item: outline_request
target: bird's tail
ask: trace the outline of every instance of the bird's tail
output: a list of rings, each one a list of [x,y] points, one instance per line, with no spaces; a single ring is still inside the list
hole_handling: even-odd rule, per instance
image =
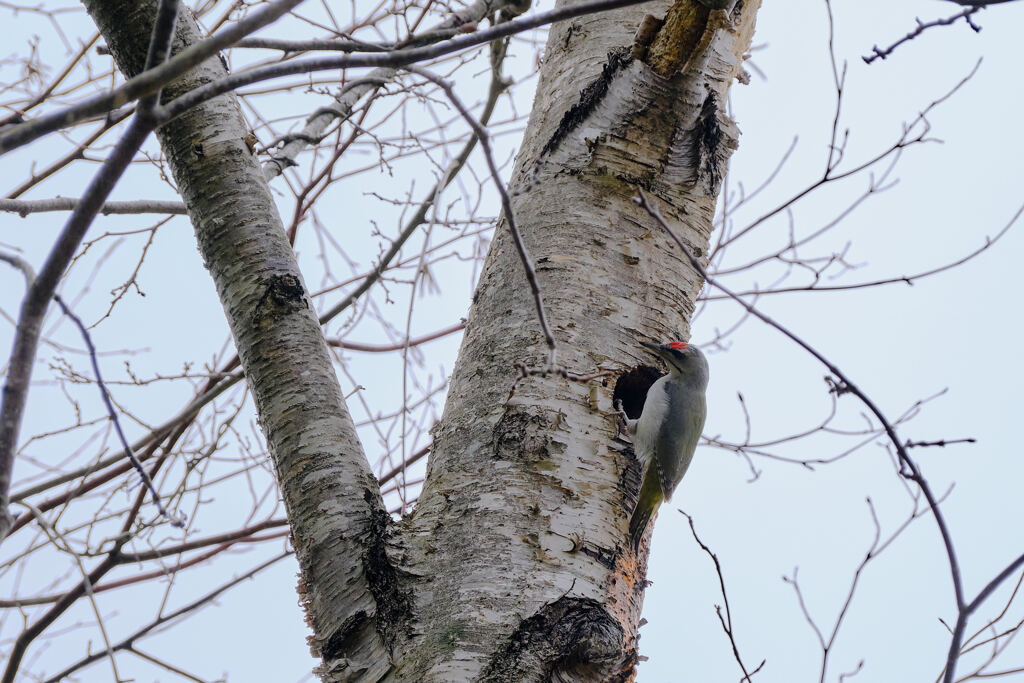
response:
[[[655,466],[650,465],[644,475],[637,503],[630,520],[629,531],[631,546],[635,552],[639,550],[640,543],[651,519],[664,497]]]
[[[634,513],[630,521],[629,534],[630,532],[630,544],[634,552],[638,552],[640,544],[653,513],[653,506],[644,510],[638,508]]]

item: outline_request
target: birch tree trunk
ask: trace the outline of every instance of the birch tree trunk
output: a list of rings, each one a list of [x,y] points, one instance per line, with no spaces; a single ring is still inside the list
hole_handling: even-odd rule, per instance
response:
[[[413,517],[403,525],[403,555],[416,558],[415,611],[423,633],[401,677],[411,680],[628,680],[633,673],[646,561],[628,550],[626,530],[639,479],[628,475],[633,453],[619,440],[611,403],[615,382],[582,384],[553,375],[523,379],[510,398],[517,362],[543,367],[547,354],[521,264],[505,226],[500,225],[479,281],[442,422],[436,430],[426,483]],[[535,102],[511,185],[517,222],[533,257],[562,363],[569,371],[586,375],[605,368],[620,372],[649,363],[637,340],[687,338],[688,321],[702,282],[667,236],[632,201],[642,188],[698,256],[706,254],[716,198],[738,131],[720,107],[750,42],[758,1],[739,2],[725,25],[715,25],[720,16],[689,0],[681,0],[589,16],[551,28]],[[633,45],[633,36],[647,11],[667,19],[647,50]]]
[[[386,592],[394,577],[373,560],[382,553],[380,539],[387,517],[376,481],[371,472],[342,396],[322,332],[261,167],[245,141],[248,130],[235,97],[227,94],[213,99],[158,129],[158,137],[194,227],[199,248],[220,297],[275,465],[302,574],[299,591],[313,631],[312,646],[320,651],[343,639],[349,658],[367,672],[387,670],[387,655],[369,617],[376,612],[375,598]],[[98,25],[121,71],[130,77],[142,69],[156,10],[156,0],[85,0],[85,6]],[[164,101],[227,74],[220,60],[211,58],[163,91]],[[174,44],[175,52],[203,38],[188,9],[178,11]]]
[[[551,373],[517,380],[516,363],[543,367],[548,355],[517,252],[504,224],[499,226],[478,285],[442,420],[436,429],[424,489],[413,514],[392,525],[354,431],[298,268],[259,165],[245,145],[246,129],[234,97],[222,96],[164,127],[158,134],[195,228],[199,246],[223,304],[279,475],[302,573],[300,587],[325,681],[613,681],[633,678],[646,561],[627,547],[627,523],[639,481],[629,443],[618,438],[612,403],[616,377],[584,384]],[[551,28],[536,100],[512,181],[516,218],[533,258],[563,367],[580,375],[608,369],[618,374],[648,363],[637,340],[685,338],[701,281],[685,259],[632,200],[641,188],[698,256],[706,255],[717,193],[739,131],[721,109],[751,38],[759,0],[739,0],[730,13],[709,10],[695,0],[676,0],[589,16]],[[133,75],[142,65],[155,5],[150,1],[85,0],[123,71]],[[224,74],[215,58],[173,86],[166,99]],[[199,31],[185,11],[177,28],[177,47],[199,40]]]

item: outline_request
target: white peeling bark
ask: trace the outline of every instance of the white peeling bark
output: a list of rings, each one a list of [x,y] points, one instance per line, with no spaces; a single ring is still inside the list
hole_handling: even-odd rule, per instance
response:
[[[319,325],[261,169],[245,142],[248,131],[235,97],[221,95],[161,128],[158,135],[195,229],[200,251],[221,299],[275,464],[302,573],[300,591],[314,634],[310,641],[315,654],[323,654],[325,669],[375,677],[388,669],[388,646],[402,631],[407,605],[383,552],[387,515],[343,399]],[[87,9],[96,21],[122,72],[134,76],[143,64],[155,10],[153,0],[86,0]],[[227,74],[219,60],[211,59],[166,90],[163,101]],[[202,37],[188,10],[179,12],[175,41],[176,51]]]
[[[423,494],[400,539],[411,570],[422,579],[413,596],[419,637],[397,672],[399,680],[573,681],[626,680],[632,678],[646,562],[627,549],[628,516],[638,488],[631,451],[618,439],[612,404],[613,381],[574,384],[556,375],[524,379],[510,398],[518,362],[540,367],[547,356],[531,298],[512,240],[502,224],[493,242],[474,299],[443,419],[436,431]],[[534,259],[562,365],[584,375],[608,368],[621,371],[650,362],[637,343],[638,339],[688,338],[688,321],[702,282],[687,261],[631,199],[642,188],[698,256],[706,254],[717,192],[739,132],[720,106],[750,41],[758,0],[740,1],[732,14],[732,29],[710,29],[709,42],[684,71],[665,79],[630,54],[635,31],[646,11],[664,17],[667,2],[586,17],[552,27],[536,99],[512,183],[517,221]]]

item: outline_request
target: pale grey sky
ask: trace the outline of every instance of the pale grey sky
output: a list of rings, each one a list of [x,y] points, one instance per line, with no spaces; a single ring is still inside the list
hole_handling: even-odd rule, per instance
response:
[[[721,602],[712,561],[698,549],[678,508],[686,509],[723,565],[738,645],[748,666],[767,660],[757,683],[818,681],[820,647],[783,575],[798,573],[806,606],[827,636],[874,531],[865,497],[871,496],[885,536],[901,523],[911,506],[884,447],[871,443],[846,458],[815,471],[755,456],[756,482],[744,460],[723,450],[700,447],[690,471],[657,521],[645,604],[639,680],[644,683],[727,682],[741,678],[713,607]],[[851,129],[841,172],[893,144],[907,122],[984,60],[973,79],[928,117],[936,142],[908,148],[886,180],[898,184],[863,201],[840,225],[800,253],[805,257],[842,252],[859,267],[826,284],[842,284],[911,274],[956,260],[1002,229],[1024,201],[1024,138],[1017,129],[1024,101],[1017,65],[1024,5],[1012,3],[979,13],[980,35],[961,24],[931,30],[882,61],[867,66],[859,58],[913,30],[914,21],[953,14],[950,2],[835,1],[836,58],[849,66],[840,127]],[[1020,226],[964,267],[916,283],[845,292],[785,294],[760,298],[757,305],[830,357],[895,420],[917,401],[946,390],[900,430],[904,440],[977,438],[978,444],[914,451],[937,492],[957,484],[943,505],[957,544],[969,596],[1024,549],[1019,488],[1024,472],[1013,430],[1022,412],[1017,256],[1024,252]],[[743,133],[730,172],[728,191],[759,186],[798,136],[795,148],[771,186],[729,218],[740,228],[814,182],[823,172],[835,103],[824,1],[766,2],[758,20],[752,82],[733,88],[732,110]],[[826,681],[865,663],[854,681],[934,681],[944,659],[949,636],[939,620],[955,619],[949,574],[933,520],[926,515],[867,567],[834,648]],[[227,328],[185,219],[178,217],[159,231],[140,276],[145,298],[130,293],[93,333],[99,349],[147,351],[106,357],[107,378],[122,378],[125,359],[139,376],[173,372],[185,361],[208,362],[227,340]],[[182,664],[205,680],[300,681],[312,666],[294,588],[297,569],[289,559],[230,592],[180,626],[139,643],[143,650]],[[712,352],[707,436],[741,442],[746,426],[736,394],[742,391],[751,415],[751,441],[766,441],[814,426],[831,407],[821,368],[792,343],[753,319],[746,321],[723,352]],[[339,188],[324,197],[320,216],[363,270],[379,253],[372,225],[391,235],[399,221],[395,208],[364,193],[423,195],[432,169],[417,161]],[[724,267],[784,245],[790,227],[801,236],[831,221],[867,187],[867,174],[814,193],[737,244]],[[107,310],[113,289],[130,273],[145,241],[129,236],[95,275],[91,270],[112,240],[99,244],[74,269],[63,291],[81,297],[75,309],[94,322]],[[474,266],[451,258],[434,270],[444,295],[419,299],[411,321],[414,336],[455,322],[468,309]],[[281,542],[236,552],[178,578],[167,604],[182,605],[281,549]],[[350,352],[345,391],[357,383],[372,410],[392,411],[401,361]],[[106,593],[99,600],[114,641],[146,621],[163,596],[161,584]],[[0,215],[0,248],[15,244],[37,265],[63,217]],[[187,385],[160,384],[156,390],[117,386],[114,396],[143,422],[160,422],[192,396]],[[33,670],[55,672],[101,642],[94,626],[35,646]],[[35,434],[67,423],[72,413],[57,387],[44,383],[34,386],[23,434]],[[50,567],[0,574],[0,596],[74,578],[68,560],[52,555]],[[43,19],[0,9],[11,31],[5,53],[19,51],[34,32],[60,58],[64,49]],[[207,535],[235,527],[249,510],[249,491],[240,504],[224,495],[202,509],[197,524]],[[830,458],[857,441],[849,436],[826,434],[772,451],[790,458]],[[693,324],[693,342],[704,343],[737,321],[741,310],[730,302],[715,302]],[[440,381],[455,360],[457,336],[426,345],[419,382]],[[120,183],[114,198],[171,198],[171,190],[145,166]],[[81,165],[25,198],[75,194],[96,165]],[[404,328],[409,289],[396,284],[373,299],[399,329]],[[311,289],[320,286],[320,247],[307,231],[297,249]],[[12,187],[49,142],[4,158],[2,178]],[[23,287],[17,272],[0,267],[0,307],[13,316]],[[83,439],[53,439],[25,452],[52,467]],[[171,681],[171,675],[128,655],[119,660],[122,675],[141,681]],[[152,217],[104,217],[89,235],[148,227]],[[834,427],[862,430],[862,407],[844,395]],[[770,285],[782,272],[777,264],[726,282],[740,288]],[[260,449],[255,420],[246,413],[230,450]],[[518,80],[533,72],[533,50],[521,42],[506,70]],[[47,363],[62,355],[84,370],[83,357],[42,347],[36,379],[47,380]],[[446,191],[443,203],[472,201],[480,175]],[[383,342],[378,322],[361,319],[349,339]],[[476,103],[486,82],[484,75],[458,81],[461,97]],[[288,113],[311,112],[324,98],[309,93],[287,101]],[[1024,666],[1024,649],[1011,645],[995,669]],[[80,674],[83,681],[110,681],[110,665],[100,662]],[[101,416],[91,385],[77,388],[90,417]],[[371,458],[381,450],[378,435],[367,427],[360,434]],[[529,112],[532,82],[515,93],[516,112]],[[514,154],[519,137],[502,134],[498,147],[502,160]],[[9,614],[0,625],[0,640],[14,637],[21,622]],[[19,461],[14,489],[39,469]],[[79,349],[71,326],[63,325],[56,338]],[[93,621],[85,605],[60,624]],[[487,187],[484,214],[496,214],[495,193]],[[374,163],[376,152],[368,149],[351,167]],[[10,344],[11,324],[1,324],[0,348]],[[366,415],[356,398],[348,401],[358,420]],[[1024,614],[1017,605],[1006,619],[1014,625]],[[282,193],[282,214],[290,217],[288,193]],[[509,119],[506,102],[495,121]],[[68,20],[83,35],[90,27]],[[270,482],[265,471],[253,488]],[[791,282],[807,282],[797,269]]]

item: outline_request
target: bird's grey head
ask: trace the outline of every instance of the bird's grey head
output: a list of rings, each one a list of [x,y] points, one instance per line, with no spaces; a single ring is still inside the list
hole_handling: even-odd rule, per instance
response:
[[[645,342],[640,343],[663,359],[671,372],[681,375],[702,389],[706,388],[709,377],[708,361],[698,347],[684,342],[673,341],[662,344],[653,344]]]

